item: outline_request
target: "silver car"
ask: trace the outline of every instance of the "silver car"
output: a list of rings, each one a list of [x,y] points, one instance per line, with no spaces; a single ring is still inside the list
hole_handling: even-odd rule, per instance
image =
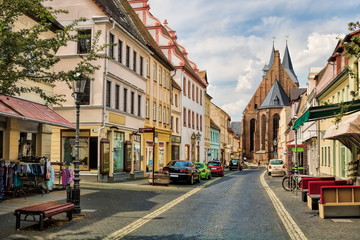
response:
[[[269,163],[267,167],[267,169],[268,175],[275,176],[275,175],[284,176],[286,173],[286,167],[284,161],[281,159],[270,159]]]

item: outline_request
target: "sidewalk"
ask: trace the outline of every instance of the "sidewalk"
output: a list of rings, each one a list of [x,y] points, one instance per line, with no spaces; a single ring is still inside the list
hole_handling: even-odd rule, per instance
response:
[[[349,240],[360,239],[359,230],[360,232],[360,217],[356,218],[332,218],[321,219],[318,215],[318,210],[311,210],[307,207],[307,203],[301,201],[301,192],[296,193],[294,192],[287,192],[281,187],[282,177],[272,177],[265,174],[265,180],[282,203],[293,219],[308,239],[315,240],[321,239],[334,240]],[[261,171],[266,170],[263,167]]]

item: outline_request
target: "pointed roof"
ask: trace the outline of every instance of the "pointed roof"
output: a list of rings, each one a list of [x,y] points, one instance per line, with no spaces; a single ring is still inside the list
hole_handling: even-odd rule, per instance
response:
[[[281,108],[284,106],[290,106],[290,100],[289,98],[282,87],[278,81],[275,81],[267,95],[260,107],[257,109],[276,108]]]
[[[286,71],[289,75],[291,79],[295,82],[298,82],[298,80],[293,68],[291,59],[290,54],[289,52],[287,42],[286,45],[285,52],[282,64]]]
[[[274,54],[275,52],[274,43],[273,46],[269,62],[269,64],[265,65],[263,69],[261,69],[265,72],[266,72],[270,69],[274,62]]]

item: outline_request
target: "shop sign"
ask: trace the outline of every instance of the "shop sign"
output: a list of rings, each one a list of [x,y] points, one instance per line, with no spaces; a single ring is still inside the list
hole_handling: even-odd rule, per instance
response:
[[[149,133],[152,132],[150,133],[154,132],[154,128],[139,128],[139,133]]]
[[[140,142],[141,140],[141,136],[139,135],[133,135],[135,143],[136,142]]]
[[[171,139],[172,143],[181,143],[181,136],[171,136],[172,138]]]

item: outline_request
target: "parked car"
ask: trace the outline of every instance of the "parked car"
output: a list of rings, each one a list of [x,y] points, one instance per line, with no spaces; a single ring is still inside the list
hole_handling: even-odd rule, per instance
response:
[[[211,171],[209,167],[204,163],[200,162],[196,162],[194,163],[200,172],[200,175],[202,179],[210,179],[211,177]]]
[[[281,159],[270,159],[269,163],[267,167],[267,168],[268,175],[275,176],[273,175],[277,175],[284,176],[286,173],[286,167],[283,160]]]
[[[208,163],[208,167],[210,168],[212,176],[213,175],[217,175],[224,176],[224,169],[221,163],[222,162],[216,161],[209,161]]]
[[[164,172],[168,172],[170,176],[170,180],[174,182],[179,181],[185,181],[189,183],[189,184],[193,184],[195,182],[193,181],[200,182],[200,173],[199,171],[193,163],[189,161],[175,160],[171,160],[163,169]]]
[[[231,159],[229,162],[229,170],[242,170],[242,165],[241,167],[239,159]]]

